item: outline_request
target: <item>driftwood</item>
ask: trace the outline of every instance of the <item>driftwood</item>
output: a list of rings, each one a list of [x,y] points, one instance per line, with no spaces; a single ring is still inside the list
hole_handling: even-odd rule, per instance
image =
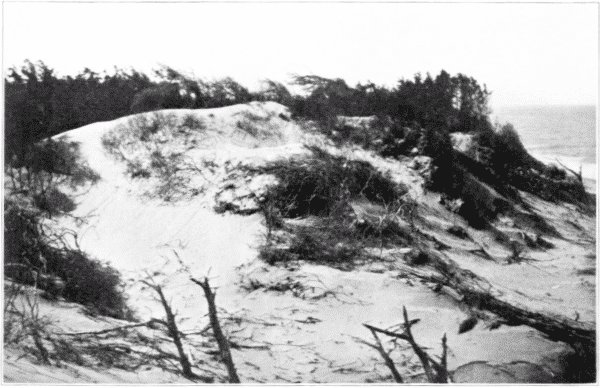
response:
[[[583,343],[595,344],[596,329],[594,323],[582,322],[567,317],[540,311],[533,311],[509,301],[501,299],[502,295],[509,291],[500,289],[468,270],[462,269],[452,260],[432,251],[429,251],[430,263],[436,271],[415,268],[407,266],[406,271],[420,278],[439,283],[452,289],[461,295],[464,302],[477,308],[487,310],[500,316],[509,322],[516,324],[523,324],[534,328],[547,335],[550,339],[565,342],[570,344]]]
[[[229,341],[226,338],[223,333],[218,319],[215,301],[216,293],[211,288],[207,278],[201,281],[191,278],[192,281],[197,284],[203,289],[209,308],[209,317],[214,336],[218,344],[222,360],[224,362],[228,372],[230,383],[240,383],[240,382],[231,354]]]
[[[403,310],[404,324],[403,323],[404,332],[399,333],[379,328],[366,324],[364,326],[369,329],[377,341],[377,346],[370,345],[378,350],[384,359],[389,369],[391,370],[396,382],[401,383],[403,382],[393,363],[388,354],[384,351],[383,347],[376,334],[378,332],[389,336],[407,341],[411,346],[414,352],[418,357],[423,367],[427,378],[430,383],[449,383],[449,377],[447,367],[447,341],[445,333],[442,339],[442,354],[439,362],[432,358],[421,346],[416,343],[412,333],[411,327],[420,321],[419,319],[409,321],[406,307],[403,306]]]

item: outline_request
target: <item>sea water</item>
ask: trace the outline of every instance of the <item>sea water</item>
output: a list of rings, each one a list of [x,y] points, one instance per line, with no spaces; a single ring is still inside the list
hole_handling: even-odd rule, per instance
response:
[[[532,155],[542,162],[557,164],[557,161],[577,172],[581,171],[588,190],[595,192],[597,176],[596,153],[596,107],[584,105],[568,106],[558,106],[502,106],[495,109],[491,116],[502,124],[507,123],[513,124],[526,148]]]

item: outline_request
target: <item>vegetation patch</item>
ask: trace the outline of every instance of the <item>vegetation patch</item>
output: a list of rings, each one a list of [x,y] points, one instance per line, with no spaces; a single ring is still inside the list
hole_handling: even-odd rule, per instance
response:
[[[156,196],[166,201],[172,201],[197,195],[202,191],[191,184],[194,175],[202,175],[205,170],[210,168],[211,164],[207,161],[200,167],[185,155],[190,139],[198,133],[206,129],[206,124],[202,119],[192,114],[187,114],[181,119],[173,113],[154,112],[150,114],[141,114],[133,117],[124,124],[103,135],[102,144],[106,151],[114,157],[126,164],[126,174],[134,179],[139,178],[144,179],[155,178],[155,188],[148,194]]]
[[[400,200],[404,193],[400,192],[400,188],[387,177],[373,168],[369,163],[362,161],[353,161],[346,158],[333,156],[322,149],[315,147],[311,147],[313,156],[303,160],[296,160],[277,162],[265,167],[264,172],[275,175],[280,183],[270,192],[270,196],[283,217],[292,218],[309,215],[326,216],[335,214],[343,209],[351,198],[363,197],[376,203],[385,204]]]
[[[408,218],[408,209],[413,205],[406,200],[406,187],[395,184],[388,177],[374,169],[369,163],[331,155],[322,149],[313,147],[311,157],[299,160],[277,162],[262,168],[259,172],[273,174],[280,184],[270,188],[260,203],[267,225],[267,243],[261,248],[260,257],[269,264],[292,262],[300,260],[331,265],[341,268],[349,268],[357,259],[366,258],[363,247],[380,247],[389,243],[398,244],[407,244],[412,240],[411,232],[397,221],[402,217]],[[382,216],[366,216],[364,212],[355,210],[351,203],[354,199],[377,207]],[[283,228],[290,237],[284,244],[271,244],[272,231]],[[286,218],[310,217],[293,225],[285,222]]]
[[[91,258],[77,247],[77,236],[72,230],[55,228],[52,218],[69,216],[76,206],[73,197],[62,191],[67,188],[77,189],[96,182],[100,177],[82,161],[78,144],[62,139],[37,143],[21,160],[5,167],[9,179],[5,196],[4,231],[4,274],[18,282],[42,288],[50,298],[64,297],[68,300],[90,306],[101,314],[121,318],[131,318],[131,312],[127,307],[119,273],[111,267]]]
[[[304,261],[329,265],[343,269],[349,269],[356,260],[364,257],[362,250],[365,243],[359,240],[355,230],[340,219],[329,217],[311,219],[310,225],[288,227],[289,238],[286,244],[280,244],[276,245],[269,242],[260,249],[259,258],[272,265],[278,263],[285,264],[300,261]]]

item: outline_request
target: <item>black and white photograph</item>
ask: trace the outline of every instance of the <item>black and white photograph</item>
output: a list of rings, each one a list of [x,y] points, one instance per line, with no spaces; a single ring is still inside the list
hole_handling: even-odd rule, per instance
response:
[[[3,138],[4,142],[3,385],[148,385],[239,384],[248,385],[539,384],[597,384],[597,142],[599,23],[599,2],[223,2],[2,1]]]

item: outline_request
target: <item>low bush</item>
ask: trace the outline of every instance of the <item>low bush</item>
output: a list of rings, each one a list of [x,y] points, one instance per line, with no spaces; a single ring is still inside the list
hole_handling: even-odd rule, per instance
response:
[[[360,256],[362,250],[361,246],[357,242],[341,241],[337,238],[330,238],[335,236],[330,236],[323,234],[319,231],[316,233],[311,230],[305,229],[300,231],[295,235],[287,252],[297,255],[300,259],[313,262],[319,262],[331,264],[347,264],[352,262]]]
[[[115,269],[90,257],[79,249],[70,247],[66,241],[67,234],[54,231],[43,224],[42,213],[33,207],[26,207],[11,198],[5,201],[4,254],[5,275],[21,283],[38,286],[50,293],[59,292],[65,299],[91,307],[101,314],[121,319],[131,318],[131,311],[127,306],[120,275]],[[42,281],[57,277],[65,283],[57,290],[53,289],[56,281]]]
[[[273,174],[277,177],[280,184],[271,190],[270,196],[283,217],[291,218],[309,215],[328,216],[343,208],[349,199],[362,196],[376,203],[391,203],[399,199],[403,194],[393,182],[368,163],[363,161],[353,161],[346,158],[333,156],[320,148],[312,147],[313,156],[307,159],[277,162],[265,167],[265,172]]]
[[[55,216],[73,211],[76,207],[76,205],[72,198],[55,188],[52,188],[43,194],[39,193],[34,194],[33,197],[34,203],[37,208],[51,216]]]
[[[31,146],[21,159],[15,159],[5,166],[5,171],[8,178],[10,193],[17,194],[23,194],[38,197],[52,195],[57,196],[61,186],[68,186],[74,189],[89,184],[94,184],[101,178],[81,159],[81,152],[79,143],[70,141],[64,138],[55,140],[47,139]]]
[[[47,272],[61,278],[65,283],[62,295],[65,299],[93,308],[100,314],[120,319],[131,319],[131,312],[127,306],[120,273],[109,265],[92,258],[82,251],[75,249],[68,250],[60,249],[47,245],[42,250],[42,254],[47,262]]]
[[[60,190],[66,187],[76,188],[97,182],[99,176],[82,160],[79,145],[65,139],[53,140],[49,139],[35,144],[23,158],[6,167],[10,182],[5,196],[4,229],[4,265],[5,275],[18,282],[39,287],[52,297],[63,296],[68,300],[91,306],[100,313],[118,318],[130,317],[121,285],[120,274],[115,270],[89,257],[77,247],[73,247],[70,242],[77,238],[75,232],[55,227],[50,218],[67,215],[77,207],[72,197]]]
[[[520,137],[514,127],[510,124],[506,124],[496,129],[494,151],[495,155],[494,160],[498,163],[502,163],[506,165],[519,166],[523,165],[530,161],[530,157],[521,141]]]
[[[191,97],[186,93],[181,93],[186,89],[182,89],[179,84],[166,82],[158,85],[147,88],[139,92],[134,96],[130,109],[131,113],[140,113],[165,109],[195,108],[196,104],[196,99]]]
[[[328,217],[316,220],[309,226],[297,227],[293,229],[289,242],[285,247],[268,244],[263,246],[260,251],[259,257],[269,264],[284,263],[300,260],[316,263],[331,265],[339,268],[346,269],[362,256],[362,250],[364,243],[352,227],[338,219]]]
[[[206,129],[206,126],[205,121],[193,114],[186,114],[183,118],[180,128],[183,129],[188,128],[186,129],[200,131]]]

